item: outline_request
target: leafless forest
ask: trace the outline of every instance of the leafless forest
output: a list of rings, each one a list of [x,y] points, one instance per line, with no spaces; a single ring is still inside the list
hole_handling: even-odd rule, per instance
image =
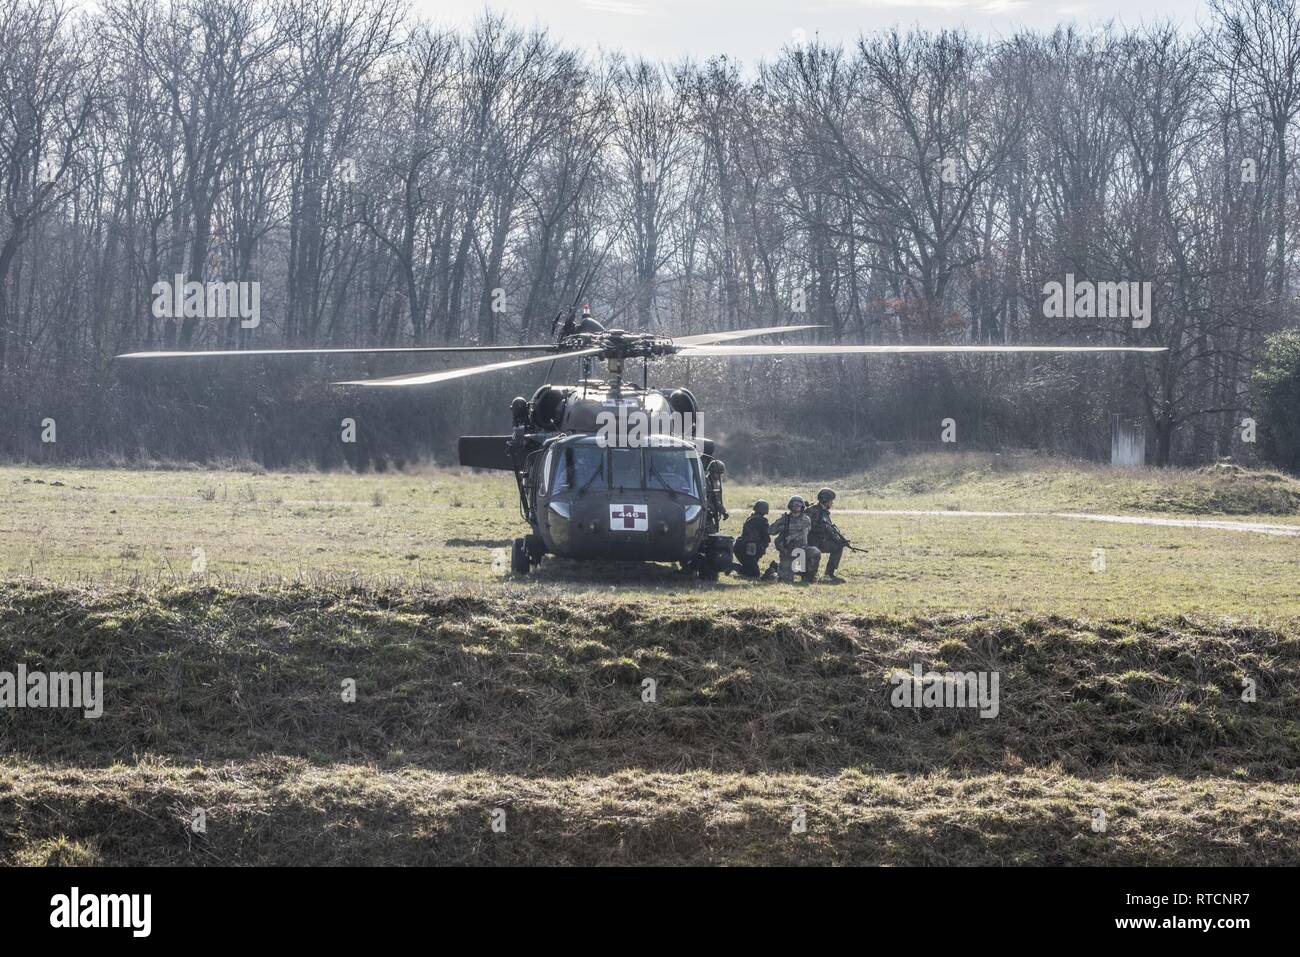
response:
[[[1140,344],[1169,346],[1167,357],[770,360],[662,365],[656,381],[687,380],[737,446],[761,434],[773,446],[866,449],[885,443],[938,443],[941,418],[955,418],[962,445],[1039,447],[1102,456],[1114,412],[1145,422],[1152,463],[1253,457],[1238,425],[1251,411],[1251,373],[1269,333],[1295,325],[1296,132],[1300,103],[1300,20],[1293,0],[1225,1],[1204,32],[1167,25],[984,38],[958,33],[876,32],[845,48],[776,38],[767,62],[652,62],[579,50],[485,13],[471,31],[443,31],[390,0],[108,0],[92,14],[52,0],[0,0],[0,454],[35,460],[250,460],[265,463],[376,466],[444,451],[459,431],[504,430],[508,397],[534,389],[538,376],[363,397],[327,385],[360,361],[247,359],[145,370],[110,358],[133,349],[306,345],[501,344],[550,341],[553,316],[583,299],[606,324],[669,334],[808,321],[839,342]],[[153,285],[179,275],[187,280],[259,283],[261,321],[155,318]],[[1100,282],[1151,283],[1151,322],[1044,316],[1044,286],[1069,277]],[[398,372],[444,360],[373,360],[364,368]],[[358,445],[339,445],[339,419],[351,414],[360,424]],[[41,442],[44,420],[57,421],[57,442]],[[558,365],[553,382],[578,371]]]

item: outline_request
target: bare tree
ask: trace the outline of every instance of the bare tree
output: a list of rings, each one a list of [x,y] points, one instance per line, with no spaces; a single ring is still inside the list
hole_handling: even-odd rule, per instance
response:
[[[6,367],[11,349],[10,290],[18,253],[36,226],[77,188],[84,169],[92,128],[100,106],[101,75],[92,59],[88,31],[56,0],[4,0],[0,5],[0,181],[3,185],[4,221],[0,239],[0,367]]]

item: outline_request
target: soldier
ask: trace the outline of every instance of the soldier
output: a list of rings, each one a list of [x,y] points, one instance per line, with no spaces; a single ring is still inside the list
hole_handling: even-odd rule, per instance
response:
[[[769,505],[766,501],[760,500],[754,503],[752,514],[746,519],[740,536],[732,547],[736,562],[732,567],[733,571],[746,577],[755,578],[760,577],[759,560],[765,553],[770,542],[769,524],[768,519]]]
[[[836,494],[832,489],[824,487],[817,494],[817,503],[809,508],[806,513],[811,522],[811,528],[808,539],[809,543],[828,556],[825,572],[825,581],[841,581],[836,572],[844,550],[849,543],[847,539],[835,525],[831,518],[831,510]]]
[[[708,464],[706,470],[706,491],[709,517],[708,524],[711,532],[718,532],[721,522],[730,516],[723,503],[723,477],[726,471],[725,464],[719,459],[714,458]]]
[[[771,530],[780,558],[777,573],[781,581],[793,582],[795,573],[793,568],[797,552],[801,552],[804,559],[803,579],[806,584],[815,580],[820,559],[820,550],[808,543],[808,535],[811,528],[811,521],[805,513],[805,502],[800,496],[792,496],[788,502],[788,512],[771,525]],[[770,576],[770,567],[765,578]]]

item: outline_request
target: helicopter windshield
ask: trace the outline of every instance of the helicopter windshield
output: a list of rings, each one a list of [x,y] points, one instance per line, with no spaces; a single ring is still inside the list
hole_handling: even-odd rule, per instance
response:
[[[642,488],[641,464],[641,454],[639,449],[610,449],[610,466],[611,486],[618,489]]]
[[[694,454],[684,454],[682,449],[649,448],[644,451],[645,458],[646,488],[663,488],[700,498],[696,477],[698,457]]]
[[[568,445],[561,454],[555,477],[555,492],[586,488],[603,478],[604,470],[605,450],[594,445]]]
[[[560,451],[553,479],[553,492],[582,491],[592,488],[625,490],[632,489],[665,490],[701,499],[702,477],[698,452],[693,450],[671,447],[636,449],[606,449],[593,444],[572,444]]]

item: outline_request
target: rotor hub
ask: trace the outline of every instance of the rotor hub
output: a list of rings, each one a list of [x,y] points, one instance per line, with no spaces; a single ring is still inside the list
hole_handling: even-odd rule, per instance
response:
[[[560,353],[591,349],[601,349],[600,354],[592,357],[608,360],[619,360],[661,357],[676,354],[678,348],[671,338],[649,334],[628,332],[619,328],[597,333],[578,333],[565,337],[559,344]]]

